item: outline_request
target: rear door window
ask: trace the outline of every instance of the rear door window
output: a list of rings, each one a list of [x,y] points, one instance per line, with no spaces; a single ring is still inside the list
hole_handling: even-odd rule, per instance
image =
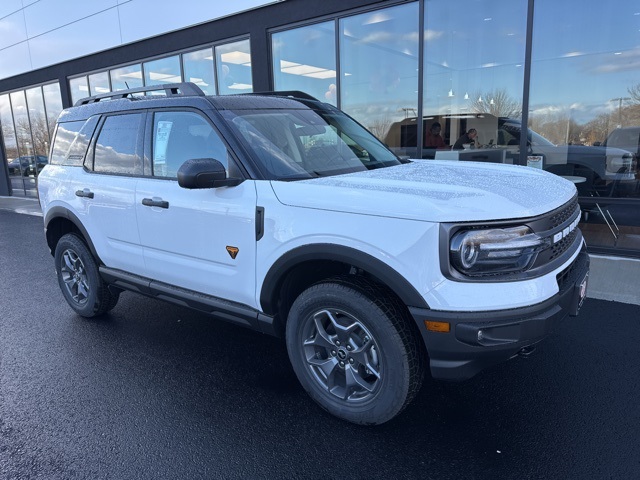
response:
[[[142,150],[141,136],[144,114],[137,113],[133,114],[114,115],[106,117],[101,127],[95,144],[93,168],[94,172],[124,175],[142,175],[143,171],[141,150]]]

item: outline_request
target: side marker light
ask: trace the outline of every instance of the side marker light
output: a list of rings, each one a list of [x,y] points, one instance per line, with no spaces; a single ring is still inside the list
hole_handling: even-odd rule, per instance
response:
[[[427,329],[427,330],[435,332],[446,333],[450,332],[451,327],[450,323],[446,322],[434,321],[425,321],[425,325]]]

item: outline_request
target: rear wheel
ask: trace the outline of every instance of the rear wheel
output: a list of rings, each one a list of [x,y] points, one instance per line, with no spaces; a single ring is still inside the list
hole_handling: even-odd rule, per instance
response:
[[[120,295],[111,293],[100,276],[97,263],[84,242],[76,234],[66,234],[57,243],[55,253],[55,264],[59,285],[64,296],[71,308],[80,315],[86,317],[93,317],[101,315],[114,308]]]
[[[400,302],[379,285],[361,278],[341,277],[311,286],[297,298],[290,311],[286,331],[287,348],[294,370],[303,387],[319,405],[335,416],[354,423],[371,425],[386,422],[402,411],[419,390],[423,375],[423,353]]]

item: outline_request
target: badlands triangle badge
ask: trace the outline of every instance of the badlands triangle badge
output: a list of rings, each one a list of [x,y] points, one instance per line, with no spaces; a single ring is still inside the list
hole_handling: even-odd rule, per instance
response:
[[[239,251],[240,250],[236,247],[230,246],[226,246],[226,249],[232,259],[235,259]]]

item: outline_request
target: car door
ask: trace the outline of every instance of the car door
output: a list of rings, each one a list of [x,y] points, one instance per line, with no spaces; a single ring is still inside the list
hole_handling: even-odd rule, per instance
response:
[[[176,172],[184,161],[194,158],[213,158],[222,162],[230,172],[235,165],[223,140],[208,118],[201,112],[194,110],[157,110],[149,113],[145,146],[150,158],[148,174],[138,182],[136,196],[138,226],[148,277],[172,285],[245,304],[255,307],[256,193],[254,182],[247,180],[237,186],[206,189],[183,189],[177,183]]]
[[[95,140],[89,150],[83,168],[79,167],[68,177],[68,183],[65,187],[75,193],[70,201],[73,211],[77,214],[88,233],[102,262],[108,267],[122,270],[141,275],[144,271],[144,262],[138,232],[135,205],[135,191],[138,178],[143,172],[142,151],[145,113],[131,113],[125,114],[107,115],[100,120]]]

